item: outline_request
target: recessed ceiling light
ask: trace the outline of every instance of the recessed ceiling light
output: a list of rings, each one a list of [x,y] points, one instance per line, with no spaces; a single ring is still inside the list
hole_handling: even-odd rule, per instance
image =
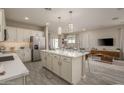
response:
[[[25,17],[25,20],[29,20],[29,17]]]

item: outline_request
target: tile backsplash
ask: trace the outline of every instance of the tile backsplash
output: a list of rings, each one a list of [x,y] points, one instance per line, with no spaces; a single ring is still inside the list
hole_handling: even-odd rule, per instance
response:
[[[1,46],[6,48],[4,49],[8,51],[12,48],[14,48],[14,50],[17,50],[21,48],[19,47],[22,47],[29,48],[30,44],[29,42],[10,42],[6,41],[4,42],[0,42],[0,48]]]

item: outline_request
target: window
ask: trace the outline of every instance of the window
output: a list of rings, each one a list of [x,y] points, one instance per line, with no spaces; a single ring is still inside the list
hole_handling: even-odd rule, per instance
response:
[[[71,35],[67,36],[67,42],[70,43],[75,43],[75,35]]]
[[[53,42],[53,48],[59,48],[58,45],[58,39],[54,38],[52,44]]]

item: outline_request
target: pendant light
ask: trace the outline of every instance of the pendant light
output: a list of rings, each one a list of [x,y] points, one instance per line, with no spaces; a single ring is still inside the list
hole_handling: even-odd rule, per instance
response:
[[[69,32],[73,32],[74,30],[73,31],[74,27],[73,29],[72,18],[72,11],[69,11],[70,17],[70,23],[68,25],[68,30]]]
[[[62,33],[62,27],[60,26],[61,20],[60,22],[61,18],[62,17],[58,17],[58,25],[59,23],[58,30],[58,35],[61,35]]]

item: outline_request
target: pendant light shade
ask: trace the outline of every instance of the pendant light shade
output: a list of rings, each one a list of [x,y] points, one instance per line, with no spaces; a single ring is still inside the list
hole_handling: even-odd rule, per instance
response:
[[[58,35],[61,35],[62,33],[62,27],[59,26],[58,29]]]
[[[68,25],[68,30],[69,32],[73,32],[74,30],[73,31],[74,27],[72,23],[72,11],[69,11],[70,17],[70,23]]]
[[[59,22],[58,31],[58,35],[61,35],[62,33],[62,26],[61,28],[60,23],[61,17],[58,17],[58,24]]]
[[[69,32],[73,32],[73,24],[69,24],[68,26]]]

